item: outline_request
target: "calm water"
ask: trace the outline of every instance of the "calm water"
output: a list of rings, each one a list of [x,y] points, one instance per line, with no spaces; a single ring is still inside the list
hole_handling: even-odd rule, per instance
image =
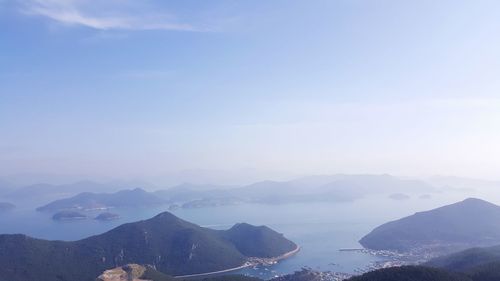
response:
[[[328,270],[352,273],[355,269],[364,267],[378,258],[357,252],[340,252],[339,248],[359,248],[358,240],[379,224],[421,211],[426,210],[465,199],[463,194],[442,195],[438,194],[429,199],[413,198],[409,200],[397,201],[385,197],[364,199],[349,203],[289,204],[272,206],[268,205],[246,205],[199,209],[182,209],[172,212],[177,216],[200,225],[217,229],[226,229],[239,222],[246,222],[257,225],[266,225],[282,233],[288,238],[300,245],[302,249],[297,255],[268,268],[261,268],[257,270],[250,268],[239,272],[265,277],[294,272],[305,266],[321,270]],[[135,210],[117,209],[113,211],[123,216],[120,220],[108,222],[89,220],[66,222],[57,222],[52,220],[49,214],[37,212],[30,207],[20,207],[14,211],[0,215],[0,233],[22,233],[39,238],[55,240],[75,240],[104,232],[123,223],[146,219],[166,210],[166,208]]]

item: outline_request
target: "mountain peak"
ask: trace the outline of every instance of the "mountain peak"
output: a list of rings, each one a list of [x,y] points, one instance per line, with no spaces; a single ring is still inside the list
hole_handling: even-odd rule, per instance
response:
[[[490,202],[477,198],[468,198],[464,200],[450,205],[445,206],[438,209],[447,209],[451,210],[452,209],[454,210],[466,212],[474,210],[485,210],[500,211],[500,206],[494,204]]]
[[[151,219],[149,220],[173,220],[171,219],[181,220],[178,217],[167,211],[165,211],[155,216]]]
[[[477,198],[470,197],[458,203],[467,204],[479,204],[492,205],[496,205],[494,204],[489,202],[481,199]]]

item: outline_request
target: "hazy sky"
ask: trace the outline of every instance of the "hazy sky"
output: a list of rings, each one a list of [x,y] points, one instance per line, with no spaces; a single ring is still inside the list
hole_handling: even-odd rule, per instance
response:
[[[21,173],[78,174],[123,177],[146,177],[188,169],[229,170],[253,169],[301,174],[336,173],[390,173],[398,175],[448,174],[500,179],[500,1],[420,0],[256,1],[168,1],[0,0],[0,175]]]

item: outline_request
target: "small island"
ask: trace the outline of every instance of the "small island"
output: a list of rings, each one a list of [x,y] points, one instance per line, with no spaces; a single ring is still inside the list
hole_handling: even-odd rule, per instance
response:
[[[16,206],[10,203],[4,202],[0,202],[0,212],[4,212],[14,210]]]
[[[120,215],[115,213],[105,212],[100,214],[93,219],[101,221],[107,221],[116,220],[120,218]]]
[[[87,216],[78,212],[72,211],[61,211],[56,213],[55,213],[52,218],[54,220],[63,221],[76,220],[80,220],[87,219]]]
[[[173,204],[169,206],[168,209],[170,211],[174,211],[179,209],[181,207],[177,204]]]
[[[433,197],[429,194],[422,194],[424,195],[420,195],[419,198],[420,199],[430,199]]]
[[[393,194],[392,194],[388,197],[391,199],[400,201],[405,200],[409,200],[410,198],[411,197],[407,195],[402,193],[395,193]]]

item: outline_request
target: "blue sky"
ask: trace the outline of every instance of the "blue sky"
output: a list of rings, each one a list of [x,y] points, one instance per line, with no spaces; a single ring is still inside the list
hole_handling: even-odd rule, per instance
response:
[[[0,0],[0,175],[34,173],[147,178],[171,172],[194,169],[231,171],[246,169],[289,174],[348,173],[389,173],[412,176],[442,174],[495,178],[500,161],[500,79],[500,25],[498,1],[373,1],[369,0],[307,1],[166,1]]]

